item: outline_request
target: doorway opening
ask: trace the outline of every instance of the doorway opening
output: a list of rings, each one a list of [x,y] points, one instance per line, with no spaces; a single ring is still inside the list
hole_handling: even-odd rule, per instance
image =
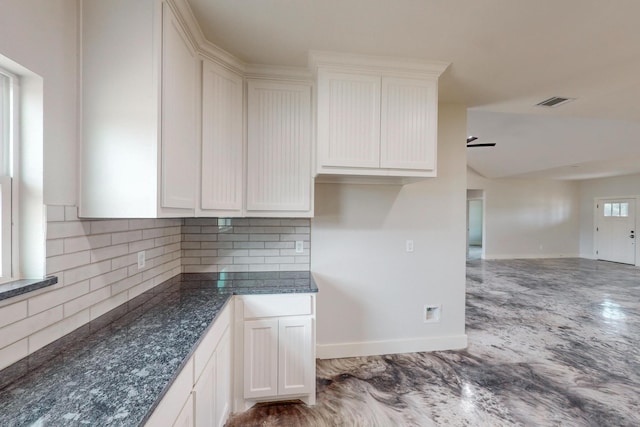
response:
[[[484,259],[485,237],[484,228],[484,190],[472,190],[467,190],[467,259]]]
[[[637,197],[620,197],[618,198],[600,198],[595,200],[595,223],[594,254],[596,259],[634,265],[640,260],[637,259],[636,228],[637,206],[640,202]]]

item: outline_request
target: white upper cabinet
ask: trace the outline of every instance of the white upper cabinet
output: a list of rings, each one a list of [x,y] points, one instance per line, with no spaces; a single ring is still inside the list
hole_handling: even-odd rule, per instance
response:
[[[345,176],[355,176],[413,178],[436,176],[437,124],[437,80],[448,64],[420,61],[398,60],[384,58],[314,52],[310,57],[311,65],[317,76],[317,158],[315,174],[321,179]]]
[[[81,125],[80,216],[87,217],[130,218],[141,217],[181,217],[194,215],[198,169],[198,138],[199,60],[181,23],[168,3],[157,0],[81,0]]]
[[[244,147],[243,140],[243,77],[218,64],[206,60],[203,62],[202,125],[201,206],[197,216],[241,216],[243,208]]]
[[[393,169],[430,171],[435,175],[436,165],[437,133],[437,82],[433,80],[424,80],[401,78],[383,77],[382,82],[380,136],[380,168]]]
[[[197,95],[200,89],[198,82],[198,68],[199,62],[180,24],[166,2],[163,6],[163,27],[161,117],[161,173],[162,179],[161,186],[162,194],[161,207],[194,209],[195,205],[195,195],[197,171]]]
[[[310,217],[313,213],[313,182],[311,174],[311,84],[303,83],[250,79],[247,86],[248,93],[247,164],[246,216]]]
[[[318,74],[318,92],[319,96],[318,123],[336,124],[332,126],[318,126],[318,140],[323,142],[318,146],[318,159],[321,165],[328,167],[349,167],[378,168],[380,155],[380,105],[381,81],[379,76],[341,73],[321,70]]]

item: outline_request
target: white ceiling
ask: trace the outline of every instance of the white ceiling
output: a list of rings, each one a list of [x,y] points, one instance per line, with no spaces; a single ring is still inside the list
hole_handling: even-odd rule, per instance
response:
[[[440,81],[440,100],[446,102],[463,103],[469,107],[468,132],[484,141],[498,142],[495,148],[468,149],[468,164],[487,177],[521,176],[575,179],[640,172],[640,110],[640,1],[636,0],[346,0],[188,0],[207,39],[248,63],[306,67],[308,50],[319,50],[421,58],[453,63]],[[563,106],[547,109],[533,105],[552,96],[578,98]]]

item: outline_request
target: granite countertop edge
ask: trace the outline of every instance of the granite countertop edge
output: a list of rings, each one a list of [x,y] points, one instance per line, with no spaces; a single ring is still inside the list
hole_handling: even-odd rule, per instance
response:
[[[130,325],[137,327],[156,320],[153,316],[163,317],[167,304],[180,304],[180,309],[173,310],[186,316],[193,310],[207,308],[208,314],[198,314],[202,319],[197,323],[202,326],[207,323],[195,339],[189,339],[189,349],[177,364],[167,369],[162,379],[164,385],[161,390],[151,393],[153,400],[147,399],[136,417],[123,425],[144,425],[150,417],[220,314],[227,306],[233,295],[307,293],[317,293],[318,289],[311,272],[263,272],[236,274],[209,273],[205,274],[182,273],[173,277],[83,326],[24,359],[0,371],[0,425],[4,416],[11,420],[13,415],[22,417],[14,425],[31,425],[36,415],[29,416],[22,414],[27,407],[42,420],[41,414],[58,418],[46,418],[51,423],[61,422],[62,416],[69,416],[71,412],[67,412],[74,402],[61,402],[59,411],[46,395],[48,389],[38,390],[40,378],[55,377],[48,380],[49,392],[54,388],[61,397],[66,393],[74,394],[77,390],[96,386],[92,384],[83,385],[71,382],[74,390],[59,390],[55,381],[69,381],[61,371],[72,369],[64,365],[97,352],[94,348],[110,340],[111,345],[101,357],[108,360],[111,353],[124,351],[115,344],[121,338],[118,334],[128,337]],[[132,364],[119,368],[128,375],[122,382],[128,381],[135,369],[135,357],[128,356]],[[173,331],[168,331],[167,335],[179,336],[188,330],[178,322]],[[27,395],[33,392],[31,402],[16,401],[15,393]],[[113,382],[113,377],[104,376],[103,383]],[[75,425],[76,420],[70,420],[59,425]],[[85,408],[92,416],[97,410],[92,407]],[[148,357],[148,352],[140,351],[139,358]],[[136,387],[146,390],[146,386],[135,383]],[[107,402],[115,400],[107,396],[102,399]],[[195,301],[192,305],[187,301],[189,297]],[[100,384],[94,375],[91,380]],[[170,353],[170,346],[162,351]],[[165,354],[153,355],[161,359]],[[209,303],[215,304],[216,308],[210,308]],[[166,324],[172,325],[176,318]],[[91,369],[82,364],[82,369]],[[157,365],[163,361],[152,361]],[[107,390],[110,384],[103,384]],[[73,348],[66,349],[67,344]]]
[[[57,276],[49,276],[44,278],[28,279],[19,279],[0,284],[0,301],[27,293],[33,291],[46,287],[51,286],[59,282]]]

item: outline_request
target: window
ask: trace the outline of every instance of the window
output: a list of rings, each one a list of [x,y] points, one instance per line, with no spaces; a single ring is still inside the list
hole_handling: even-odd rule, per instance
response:
[[[629,202],[618,202],[612,203],[606,202],[608,203],[604,203],[604,217],[628,217],[629,213]]]
[[[45,251],[46,231],[43,183],[44,97],[44,81],[42,77],[0,53],[0,282],[22,279],[43,279],[46,275],[46,266]]]
[[[17,90],[17,78],[10,73],[0,68],[0,282],[10,280],[12,276],[12,195],[13,149],[13,142],[16,138]]]

